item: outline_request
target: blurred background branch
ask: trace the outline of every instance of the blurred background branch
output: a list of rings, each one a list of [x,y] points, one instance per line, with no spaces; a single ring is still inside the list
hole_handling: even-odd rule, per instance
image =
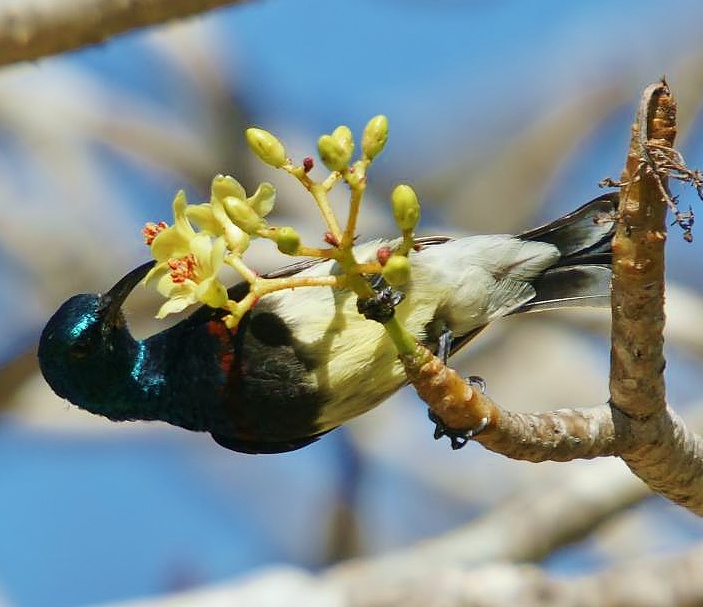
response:
[[[22,61],[33,61],[48,56],[104,42],[114,36],[135,29],[163,23],[171,20],[192,16],[216,8],[237,3],[244,0],[131,0],[127,2],[116,2],[112,0],[5,0],[0,7],[0,66]]]

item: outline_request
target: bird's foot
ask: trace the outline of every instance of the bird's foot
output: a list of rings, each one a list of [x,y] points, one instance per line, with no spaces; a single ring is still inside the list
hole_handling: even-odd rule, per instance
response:
[[[488,419],[484,417],[477,427],[468,429],[460,429],[448,428],[435,412],[428,410],[428,417],[435,424],[435,428],[433,436],[436,441],[446,435],[450,440],[451,448],[457,450],[465,446],[469,440],[477,435],[487,427]],[[486,392],[486,382],[481,376],[468,376],[467,381],[478,388],[482,394]]]
[[[446,435],[450,440],[451,448],[457,450],[465,446],[469,440],[477,435],[487,427],[488,423],[488,418],[483,418],[477,427],[469,429],[460,429],[448,428],[444,423],[432,410],[428,410],[428,416],[431,421],[435,423],[435,428],[433,436],[436,441]]]

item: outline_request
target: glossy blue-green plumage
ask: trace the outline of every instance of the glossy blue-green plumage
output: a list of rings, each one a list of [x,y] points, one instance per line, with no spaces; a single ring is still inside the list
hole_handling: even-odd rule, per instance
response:
[[[274,345],[260,342],[248,332],[246,320],[236,334],[229,331],[221,320],[221,312],[203,308],[177,325],[144,340],[136,340],[131,336],[120,309],[125,297],[152,264],[136,269],[105,295],[77,295],[65,302],[48,322],[42,333],[38,355],[42,373],[55,392],[80,407],[113,420],[160,420],[191,430],[211,432],[216,441],[232,449],[249,452],[273,452],[289,450],[315,440],[316,395],[306,390],[304,378],[295,375],[305,368],[294,363],[294,352],[280,340]],[[248,363],[241,364],[245,353]]]

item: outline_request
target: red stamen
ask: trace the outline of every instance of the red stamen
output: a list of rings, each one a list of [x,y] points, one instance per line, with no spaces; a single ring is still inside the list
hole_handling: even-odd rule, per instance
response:
[[[170,276],[173,282],[177,284],[183,283],[186,279],[195,279],[195,268],[197,263],[193,254],[189,254],[181,258],[175,258],[169,259],[167,263],[171,271]]]
[[[142,230],[142,234],[144,238],[144,241],[147,246],[151,245],[155,237],[162,231],[168,227],[168,223],[161,221],[157,223],[151,222],[147,222]]]

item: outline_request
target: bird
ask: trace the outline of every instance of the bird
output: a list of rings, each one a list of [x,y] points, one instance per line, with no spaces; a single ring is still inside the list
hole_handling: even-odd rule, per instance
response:
[[[41,335],[37,354],[42,374],[54,393],[81,408],[112,420],[160,420],[189,430],[209,432],[216,442],[230,450],[246,453],[282,453],[306,446],[332,430],[378,405],[408,382],[393,344],[380,323],[369,320],[359,313],[356,294],[346,289],[326,287],[300,287],[266,294],[231,331],[223,320],[226,311],[203,306],[173,326],[139,341],[131,335],[123,310],[125,300],[153,266],[153,260],[133,269],[104,294],[77,294],[66,301],[48,321]],[[507,315],[565,307],[601,307],[609,305],[611,270],[611,242],[617,215],[618,193],[605,193],[553,222],[515,236],[497,234],[453,238],[445,236],[418,238],[410,256],[410,281],[401,288],[394,312],[418,341],[446,358],[467,344],[491,322]],[[323,276],[340,271],[333,260],[304,260],[266,276]],[[354,253],[360,263],[374,261],[379,247],[394,246],[392,241],[377,240],[355,246]],[[241,300],[249,290],[246,281],[229,289],[230,299]]]

